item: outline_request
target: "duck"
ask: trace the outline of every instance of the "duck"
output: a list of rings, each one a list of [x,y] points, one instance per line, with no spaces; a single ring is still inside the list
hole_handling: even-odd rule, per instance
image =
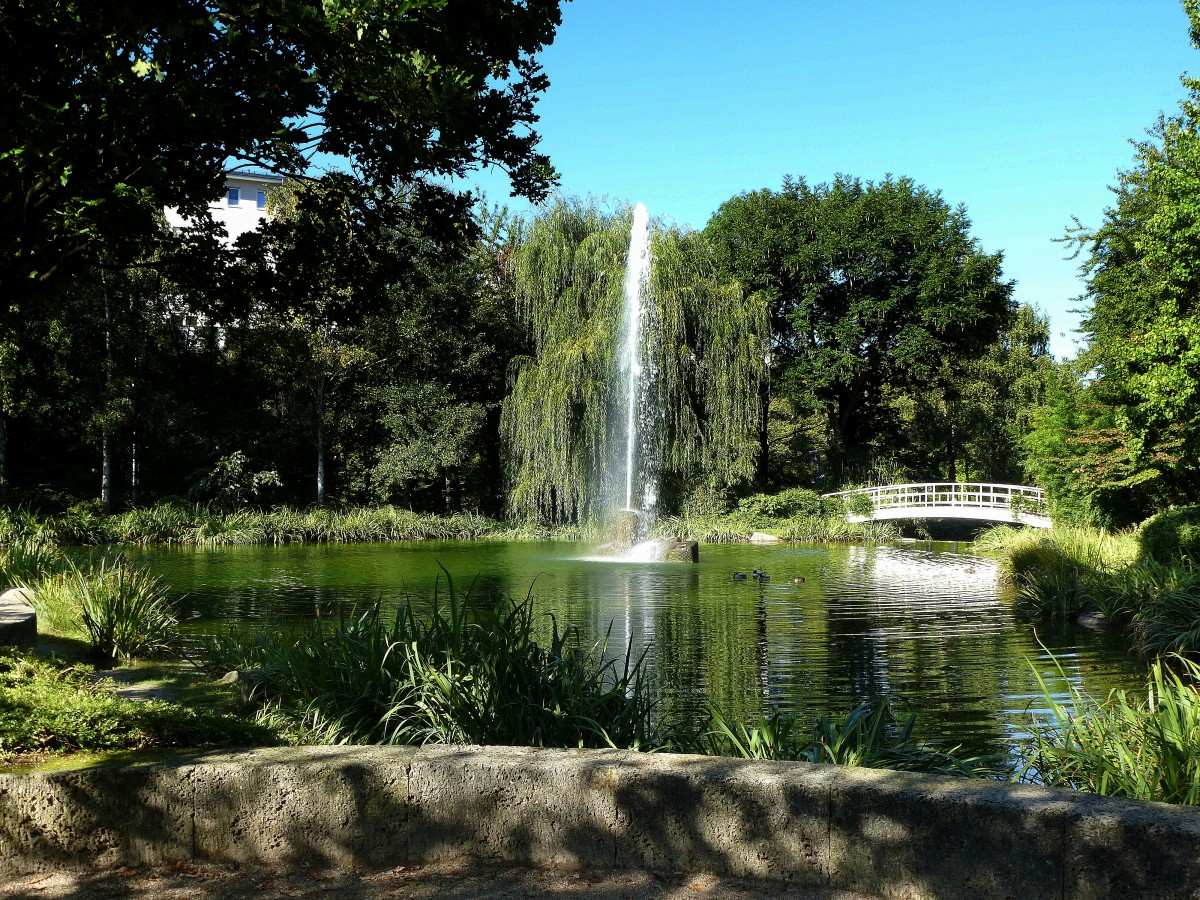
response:
[[[806,578],[802,576],[798,576],[793,579],[793,584],[806,584]]]
[[[745,573],[739,572],[734,572],[732,578],[736,581],[746,580],[747,576]]]
[[[761,583],[769,581],[770,579],[769,575],[762,571],[755,569],[752,574],[755,580]]]

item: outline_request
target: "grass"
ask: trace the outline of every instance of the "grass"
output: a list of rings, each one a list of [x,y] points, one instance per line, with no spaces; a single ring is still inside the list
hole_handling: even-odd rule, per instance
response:
[[[336,543],[442,539],[474,539],[505,532],[501,523],[472,513],[443,516],[422,515],[392,506],[338,510],[318,509],[304,511],[286,508],[264,511],[244,509],[225,512],[199,504],[165,503],[147,508],[141,508],[105,517],[86,504],[80,504],[57,516],[42,518],[26,510],[0,510],[0,544],[20,542],[51,547],[133,544],[144,545],[159,544],[208,547],[251,544]]]
[[[119,698],[110,682],[96,680],[92,668],[4,648],[0,653],[0,763],[9,764],[25,755],[60,754],[73,751],[113,751],[158,748],[262,745],[280,743],[278,735],[229,711],[211,706],[188,706],[160,701],[135,701]]]
[[[437,594],[429,615],[419,615],[408,605],[386,622],[376,608],[334,623],[320,622],[298,632],[238,632],[210,637],[201,651],[201,665],[212,674],[238,669],[254,681],[253,695],[269,715],[304,741],[393,744],[466,743],[566,747],[641,747],[650,743],[650,700],[642,660],[625,655],[622,663],[606,658],[606,644],[582,645],[577,631],[551,620],[551,640],[545,648],[535,640],[533,601],[501,597],[479,603],[459,594],[447,575],[445,594]]]
[[[1109,534],[1092,528],[1066,527],[1042,531],[1003,526],[984,533],[975,543],[979,550],[1000,554],[1002,575],[1014,583],[1017,606],[1025,615],[1069,621],[1086,610],[1102,613],[1112,625],[1126,629],[1136,646],[1149,656],[1200,653],[1200,571],[1189,550],[1189,517],[1153,517],[1140,530]],[[1159,532],[1149,545],[1156,548],[1156,555],[1145,554],[1147,529]],[[1179,555],[1161,562],[1166,546],[1176,546]],[[1182,541],[1161,534],[1170,529],[1172,534],[1184,533]]]
[[[1152,664],[1146,695],[1140,697],[1120,690],[1112,692],[1104,701],[1096,701],[1072,687],[1070,706],[1056,702],[1041,675],[1035,671],[1051,714],[1048,719],[1034,724],[1032,737],[1026,746],[1022,780],[1066,787],[1095,794],[1200,806],[1200,696],[1194,688],[1200,676],[1200,665],[1178,657]]]

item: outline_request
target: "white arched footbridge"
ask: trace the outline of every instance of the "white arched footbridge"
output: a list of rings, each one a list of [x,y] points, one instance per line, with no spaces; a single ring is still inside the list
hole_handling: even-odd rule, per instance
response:
[[[842,498],[846,505],[848,522],[862,522],[876,520],[929,518],[978,520],[1021,524],[1042,528],[1052,527],[1043,490],[1027,486],[983,483],[915,483],[864,488],[827,494],[823,496]]]

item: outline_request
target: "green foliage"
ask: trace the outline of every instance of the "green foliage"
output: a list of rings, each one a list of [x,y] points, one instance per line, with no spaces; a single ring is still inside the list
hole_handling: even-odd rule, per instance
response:
[[[1090,393],[1111,410],[1110,445],[1119,452],[1123,470],[1106,479],[1151,500],[1153,508],[1193,501],[1200,487],[1200,309],[1195,302],[1200,293],[1200,209],[1194,200],[1200,193],[1200,81],[1186,77],[1182,81],[1188,93],[1175,116],[1160,115],[1148,139],[1137,143],[1133,167],[1118,176],[1114,205],[1105,211],[1103,224],[1091,230],[1077,223],[1067,236],[1081,251],[1091,307],[1083,326],[1090,339],[1085,361],[1099,376]],[[1190,3],[1187,10],[1196,36],[1197,10]]]
[[[102,560],[88,572],[74,572],[72,586],[78,597],[82,622],[93,649],[100,656],[117,660],[158,654],[171,649],[177,623],[167,591],[153,575],[130,566],[121,558],[112,561]]]
[[[301,733],[325,742],[420,744],[432,742],[577,747],[641,747],[651,743],[649,694],[642,660],[626,655],[622,664],[606,657],[606,642],[583,647],[577,631],[552,619],[549,646],[536,642],[532,597],[519,601],[504,596],[480,603],[459,595],[448,577],[445,598],[436,595],[430,614],[421,616],[410,606],[401,607],[391,623],[384,622],[377,608],[335,624],[322,622],[298,633],[229,634],[211,638],[203,649],[203,664],[213,673],[234,669],[251,672],[258,681],[253,694]]]
[[[243,451],[239,450],[227,456],[218,459],[210,471],[199,476],[189,494],[197,500],[211,502],[223,509],[235,509],[258,498],[264,488],[281,485],[278,473],[273,470],[251,471],[248,459]]]
[[[1142,523],[1138,533],[1142,555],[1161,564],[1169,564],[1184,558],[1200,563],[1200,506],[1186,506],[1159,513]]]
[[[52,549],[42,544],[18,541],[6,547],[0,546],[0,591],[16,584],[27,583],[43,578],[58,570],[62,565],[62,557]]]
[[[504,0],[476,3],[467,17],[438,0],[366,0],[354,3],[269,5],[243,0],[187,0],[168,6],[124,4],[109,8],[58,2],[30,4],[5,2],[0,37],[3,82],[9,87],[9,111],[0,145],[0,249],[0,289],[12,300],[32,292],[101,243],[124,264],[158,234],[156,219],[166,205],[208,222],[206,203],[220,195],[222,169],[232,157],[286,174],[304,174],[314,152],[348,159],[367,182],[407,182],[422,176],[461,176],[480,164],[498,164],[510,173],[515,191],[534,200],[544,196],[555,178],[548,159],[536,149],[534,104],[548,83],[533,57],[553,39],[560,18],[559,0],[513,4]]]
[[[940,392],[943,361],[970,358],[996,339],[1012,314],[1011,284],[1002,280],[999,254],[985,254],[969,234],[970,222],[963,208],[952,209],[939,194],[904,178],[873,183],[841,175],[831,183],[812,187],[802,179],[787,179],[779,193],[765,190],[743,194],[724,203],[704,230],[724,271],[764,298],[770,309],[772,388],[788,398],[797,416],[812,411],[824,419],[827,475],[838,481],[861,476],[869,467],[870,448],[895,446],[900,429],[890,395],[908,389]]]
[[[901,723],[887,700],[861,702],[842,720],[820,717],[808,730],[800,728],[797,719],[774,708],[755,725],[732,724],[715,708],[710,708],[710,729],[698,740],[705,753],[748,759],[782,760],[946,774],[968,777],[994,776],[1000,772],[999,759],[978,757],[964,758],[956,755],[957,748],[942,750],[913,738],[915,716],[911,715]]]
[[[737,515],[751,522],[766,522],[772,520],[793,518],[798,516],[819,517],[826,512],[823,500],[817,492],[803,488],[788,488],[773,494],[758,493],[742,498],[737,505]]]
[[[34,752],[103,751],[150,748],[225,746],[246,746],[279,743],[271,732],[236,716],[211,709],[191,708],[159,701],[134,701],[118,698],[110,682],[95,680],[91,668],[0,649],[0,760],[13,754]]]
[[[1132,533],[1110,534],[1101,530],[1083,527],[1056,526],[1050,530],[999,526],[980,533],[975,542],[976,550],[1000,556],[1000,576],[1016,585],[1018,605],[1029,614],[1060,619],[1076,616],[1091,603],[1100,606],[1102,611],[1115,617],[1121,605],[1119,596],[1103,578],[1113,573],[1122,572],[1138,558],[1137,540]],[[1100,589],[1102,583],[1110,586]]]
[[[1070,705],[1060,703],[1035,669],[1050,719],[1036,722],[1025,750],[1024,779],[1098,794],[1200,806],[1200,698],[1195,689],[1200,669],[1195,663],[1177,658],[1152,664],[1146,697],[1115,691],[1099,703],[1072,687]]]
[[[596,518],[609,485],[598,483],[597,474],[605,470],[618,404],[612,386],[623,307],[622,290],[632,211],[609,214],[595,205],[561,199],[532,225],[509,262],[519,311],[530,329],[534,355],[516,363],[501,422],[509,484],[508,506],[513,515],[551,521],[585,521]],[[766,339],[765,309],[760,298],[717,276],[710,250],[697,235],[659,225],[653,231],[647,371],[655,374],[652,389],[664,413],[655,435],[658,469],[670,478],[725,486],[747,479],[754,472],[759,382]]]
[[[1102,580],[1097,593],[1112,611],[1112,618],[1130,620],[1133,637],[1144,652],[1152,656],[1164,656],[1168,654],[1194,654],[1200,651],[1200,571],[1191,562],[1173,565],[1163,565],[1153,561],[1111,574]]]

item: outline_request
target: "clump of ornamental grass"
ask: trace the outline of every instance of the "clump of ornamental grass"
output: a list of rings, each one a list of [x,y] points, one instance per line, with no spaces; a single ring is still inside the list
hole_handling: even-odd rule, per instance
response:
[[[118,697],[110,681],[97,681],[90,667],[42,658],[10,649],[0,649],[0,762],[16,754],[130,750],[148,748],[263,745],[280,743],[279,738],[268,730],[234,714],[210,708],[185,706],[161,701],[133,701]]]
[[[28,584],[61,569],[65,564],[64,558],[57,550],[43,544],[31,543],[24,541],[18,541],[6,547],[0,547],[0,592],[11,586]]]
[[[26,584],[39,619],[39,630],[62,637],[81,638],[88,641],[97,656],[106,660],[119,661],[165,653],[171,649],[177,623],[168,591],[155,576],[130,564],[120,556],[81,566],[67,560],[63,570]]]
[[[821,717],[806,727],[794,716],[774,708],[754,724],[733,724],[714,707],[709,709],[709,729],[697,740],[695,749],[704,754],[748,759],[794,761],[944,774],[966,777],[995,777],[1004,771],[998,756],[959,756],[957,747],[944,750],[914,738],[915,715],[911,715],[900,722],[887,698],[862,702],[842,718]]]
[[[432,607],[424,616],[407,604],[386,619],[376,606],[355,616],[317,622],[297,631],[228,632],[209,637],[200,648],[200,664],[214,675],[235,668],[254,682],[252,697],[266,708],[273,721],[288,721],[294,734],[306,741],[397,744],[466,743],[559,747],[638,747],[653,743],[644,659],[625,654],[622,660],[608,658],[606,640],[587,646],[573,627],[562,627],[552,617],[549,644],[536,641],[533,597],[518,600],[505,596],[478,602],[458,593],[448,575],[445,592],[437,588]]]
[[[1200,695],[1196,690],[1200,666],[1178,656],[1152,663],[1146,693],[1139,696],[1120,690],[1112,691],[1104,701],[1095,701],[1072,686],[1069,705],[1057,702],[1040,673],[1035,670],[1050,716],[1035,723],[1025,749],[1025,763],[1018,778],[1103,795],[1200,806]]]
[[[1200,573],[1191,562],[1170,566],[1147,560],[1142,564],[1105,577],[1102,581],[1107,583],[1110,611],[1101,602],[1101,608],[1113,619],[1131,621],[1133,634],[1140,647],[1149,655],[1188,654],[1200,650]]]

